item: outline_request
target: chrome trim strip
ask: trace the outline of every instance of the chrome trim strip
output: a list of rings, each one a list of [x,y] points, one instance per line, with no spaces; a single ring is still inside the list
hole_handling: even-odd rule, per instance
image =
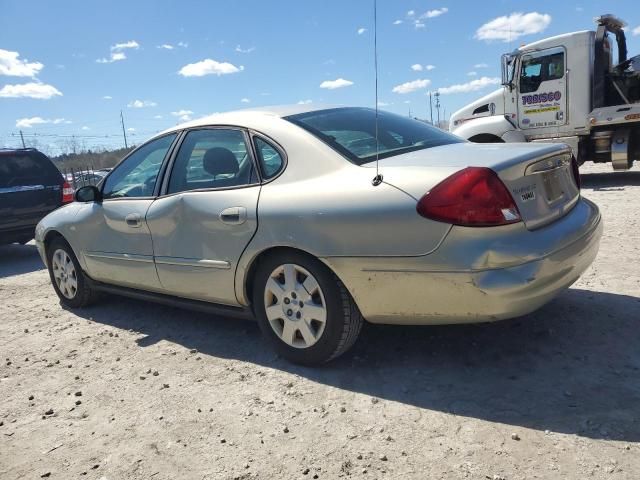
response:
[[[28,191],[39,191],[45,189],[45,185],[27,185],[23,186],[19,186],[0,188],[0,194],[7,193],[14,193]]]
[[[201,259],[170,257],[154,257],[156,264],[186,267],[226,269],[232,268],[230,262],[218,260]]]
[[[109,252],[87,252],[83,254],[87,257],[103,259],[120,260],[133,261],[138,262],[149,263],[153,263],[153,257],[148,255],[143,255],[129,254]]]

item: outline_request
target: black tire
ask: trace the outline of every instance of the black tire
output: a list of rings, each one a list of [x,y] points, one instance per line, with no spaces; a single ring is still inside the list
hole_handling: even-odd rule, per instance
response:
[[[71,247],[61,236],[53,240],[49,245],[47,249],[47,262],[51,282],[62,304],[65,306],[73,309],[86,307],[95,301],[96,296],[95,292],[91,287]],[[53,255],[58,250],[62,250],[68,255],[72,262],[76,273],[77,287],[74,298],[67,298],[60,290],[55,279],[52,265],[53,263]]]
[[[343,284],[323,263],[312,257],[295,251],[276,253],[262,260],[255,272],[252,299],[257,320],[263,334],[281,356],[294,363],[310,366],[323,364],[341,355],[353,346],[362,328],[364,320],[356,304]],[[266,283],[274,269],[285,264],[295,264],[301,266],[314,276],[323,293],[327,312],[324,330],[315,344],[305,348],[297,348],[286,343],[279,337],[271,326],[267,317],[264,299]]]

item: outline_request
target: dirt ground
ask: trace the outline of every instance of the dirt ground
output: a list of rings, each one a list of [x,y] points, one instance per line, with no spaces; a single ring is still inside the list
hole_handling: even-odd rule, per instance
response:
[[[584,166],[583,195],[599,203],[606,223],[598,260],[571,289],[533,315],[514,320],[473,326],[417,327],[366,326],[354,350],[322,369],[296,367],[276,357],[261,338],[257,325],[110,296],[90,309],[74,312],[62,310],[33,245],[0,247],[0,478],[175,479],[331,479],[340,477],[442,479],[640,479],[640,167],[625,173],[612,173],[609,166]]]

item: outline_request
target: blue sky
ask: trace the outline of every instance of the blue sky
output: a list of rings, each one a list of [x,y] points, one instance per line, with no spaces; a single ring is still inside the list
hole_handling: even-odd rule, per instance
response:
[[[0,0],[0,146],[19,146],[18,130],[23,130],[27,139],[52,154],[69,148],[71,135],[80,146],[95,148],[121,147],[122,137],[119,115],[123,111],[131,143],[139,143],[154,133],[184,120],[216,112],[258,106],[301,102],[374,105],[372,0],[304,0],[180,1],[159,0],[94,2],[90,1]],[[446,115],[494,88],[499,75],[499,55],[524,43],[561,33],[593,28],[593,16],[611,12],[628,21],[629,54],[640,54],[640,11],[635,0],[613,1],[546,1],[528,2],[509,0],[480,2],[476,0],[378,0],[379,98],[383,109],[428,118],[428,91],[440,90]]]

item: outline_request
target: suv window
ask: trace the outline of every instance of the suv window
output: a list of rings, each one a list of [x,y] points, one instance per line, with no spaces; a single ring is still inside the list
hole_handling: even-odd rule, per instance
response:
[[[167,193],[175,193],[198,189],[226,188],[251,184],[257,181],[254,167],[245,142],[245,135],[241,130],[220,128],[210,129],[191,130],[186,136],[180,147],[172,170]]]
[[[173,133],[151,141],[137,149],[117,166],[105,180],[103,190],[103,199],[127,197],[131,198],[152,196],[154,191],[160,169],[166,155],[177,135]]]
[[[264,179],[268,179],[272,178],[280,171],[283,166],[283,159],[278,150],[266,141],[259,137],[254,137],[254,143],[256,151],[261,167]]]
[[[45,155],[40,152],[34,151],[30,152],[15,152],[0,155],[0,188],[8,188],[20,186],[47,185],[62,185],[62,180],[61,173]]]
[[[526,55],[522,57],[522,63],[520,79],[520,93],[526,93],[534,92],[538,90],[542,82],[552,80],[563,78],[565,73],[564,60],[564,52],[557,52],[541,56],[533,55]]]

